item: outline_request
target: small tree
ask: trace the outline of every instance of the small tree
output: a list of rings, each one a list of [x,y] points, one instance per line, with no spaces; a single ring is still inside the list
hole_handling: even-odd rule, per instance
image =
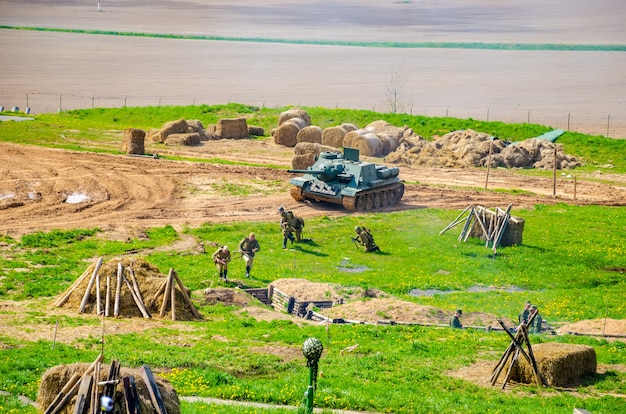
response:
[[[391,112],[396,113],[404,112],[407,105],[405,101],[405,96],[404,91],[406,84],[406,78],[405,78],[397,72],[390,78],[390,79],[386,86],[386,101]]]

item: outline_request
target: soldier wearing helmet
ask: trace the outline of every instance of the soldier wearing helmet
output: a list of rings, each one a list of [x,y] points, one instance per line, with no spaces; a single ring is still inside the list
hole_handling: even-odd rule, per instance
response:
[[[379,247],[375,244],[373,236],[368,228],[359,226],[356,226],[355,229],[356,237],[352,238],[353,242],[357,242],[364,247],[365,252],[373,252],[380,251]]]
[[[293,245],[294,240],[299,242],[303,239],[301,237],[304,224],[304,220],[296,215],[290,211],[286,211],[282,206],[277,210],[281,216],[280,225],[281,231],[283,235],[283,243],[282,247],[285,249],[288,238]],[[295,238],[293,234],[293,233],[295,233]]]

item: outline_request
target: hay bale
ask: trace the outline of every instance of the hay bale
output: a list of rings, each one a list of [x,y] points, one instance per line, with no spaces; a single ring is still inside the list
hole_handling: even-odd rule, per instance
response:
[[[358,149],[361,156],[370,156],[374,157],[379,155],[382,148],[382,144],[379,138],[373,133],[368,133],[364,135],[359,135],[354,138],[351,143],[352,148]]]
[[[359,129],[359,127],[354,124],[350,123],[342,123],[340,126],[348,132],[353,131],[355,131]]]
[[[161,133],[160,129],[151,129],[147,132],[146,136],[146,140],[149,142],[154,143],[161,143],[164,141],[164,137]]]
[[[359,130],[355,130],[347,132],[344,137],[343,140],[342,144],[343,148],[353,148],[353,142],[356,137],[362,136],[370,132],[365,129],[357,129]]]
[[[297,155],[302,155],[310,153],[314,153],[317,157],[322,152],[337,152],[337,149],[335,148],[314,143],[303,142],[297,144],[294,148],[294,153]]]
[[[311,166],[315,163],[317,156],[313,153],[305,153],[307,154],[294,155],[291,162],[292,169],[306,169]]]
[[[328,127],[323,130],[321,143],[324,145],[336,148],[339,148],[343,146],[343,141],[346,134],[347,130],[341,126],[337,126],[333,127]]]
[[[314,126],[310,125],[312,126],[307,126],[300,130],[296,136],[296,140],[298,143],[303,142],[307,142],[321,144],[322,142],[322,136],[323,130],[318,126]]]
[[[190,126],[185,119],[178,119],[180,120],[171,121],[164,124],[160,131],[163,137],[166,138],[171,134],[184,133],[189,132]]]
[[[146,134],[144,130],[132,128],[124,129],[123,139],[121,149],[128,154],[136,154],[143,155],[145,152],[144,142]]]
[[[286,121],[276,129],[273,136],[275,144],[283,145],[287,147],[294,147],[297,142],[297,136],[300,130],[307,126],[306,125],[305,121],[300,118],[291,118]]]
[[[397,149],[397,143],[395,138],[389,135],[382,133],[378,133],[380,134],[376,134],[381,142],[382,145],[381,150],[379,155],[385,156]]]
[[[38,391],[37,401],[43,410],[49,406],[74,373],[83,374],[91,364],[85,363],[77,363],[70,365],[61,365],[50,368],[43,374]],[[120,378],[133,376],[137,387],[140,409],[142,413],[148,413],[155,412],[147,387],[142,378],[140,369],[135,369],[120,367]],[[166,380],[154,373],[154,377],[165,407],[168,414],[180,414],[180,405],[178,396],[172,385]],[[116,388],[116,397],[114,401],[114,412],[126,413],[123,389],[123,385],[120,381]],[[75,395],[59,413],[64,414],[73,414],[76,401]],[[100,372],[101,381],[107,380],[110,366],[102,364]]]
[[[216,135],[222,138],[229,139],[237,139],[248,138],[248,128],[247,123],[245,118],[236,118],[232,119],[219,119],[216,130]]]
[[[300,118],[305,122],[305,126],[311,125],[311,119],[309,115],[306,111],[295,107],[280,113],[278,123],[279,127],[284,123],[290,119],[296,118]]]
[[[546,380],[550,386],[563,387],[574,385],[580,382],[580,380],[586,376],[596,374],[597,362],[595,350],[592,346],[557,343],[541,343],[532,347],[539,371]],[[511,374],[511,380],[522,383],[535,383],[534,373],[532,368],[525,359],[521,355],[514,364]]]
[[[265,131],[263,127],[257,126],[248,126],[248,133],[249,135],[258,136],[263,136],[265,135]]]
[[[201,143],[201,136],[196,132],[189,133],[173,134],[168,135],[164,142],[164,144],[168,146],[181,145],[189,146],[198,145]]]

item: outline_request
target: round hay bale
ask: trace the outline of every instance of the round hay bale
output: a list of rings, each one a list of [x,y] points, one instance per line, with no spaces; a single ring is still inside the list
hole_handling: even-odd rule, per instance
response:
[[[309,115],[306,111],[295,107],[280,113],[279,118],[278,125],[279,127],[285,122],[290,119],[295,118],[299,118],[305,121],[305,126],[311,125],[311,119]]]
[[[292,169],[306,169],[314,164],[316,160],[317,156],[315,153],[305,153],[307,154],[294,155],[291,162]]]
[[[382,133],[376,135],[378,136],[378,137],[381,142],[382,145],[380,155],[385,156],[390,153],[396,150],[397,146],[397,143],[395,138],[386,134]]]
[[[304,142],[308,142],[322,144],[322,136],[323,130],[318,126],[306,126],[298,132],[296,139],[297,143]]]
[[[91,364],[84,363],[76,363],[71,365],[61,365],[50,368],[43,374],[38,391],[37,400],[43,412],[54,400],[61,390],[75,373],[82,376]],[[121,367],[120,372],[120,378],[132,376],[135,380],[141,413],[148,413],[155,412],[148,389],[141,376],[141,370]],[[154,378],[168,414],[180,414],[180,404],[178,396],[172,385],[166,380],[154,373]],[[121,381],[116,387],[116,393],[113,412],[126,412],[123,385]],[[60,414],[71,414],[75,411],[76,395],[68,401],[63,410],[59,411]],[[108,379],[110,366],[103,364],[100,370],[100,377],[103,382]]]
[[[144,143],[146,132],[140,129],[129,128],[124,130],[122,145],[122,150],[128,154],[136,154],[143,155],[145,151]]]
[[[348,132],[353,131],[355,131],[359,129],[355,124],[349,123],[342,123],[340,126]]]
[[[294,147],[297,142],[297,135],[301,128],[297,123],[291,122],[285,122],[278,128],[276,130],[273,136],[275,143],[281,145],[288,147]]]
[[[375,134],[371,133],[367,133],[366,135],[359,135],[355,137],[352,141],[352,147],[359,150],[360,155],[365,156],[370,156],[374,157],[379,155],[382,148],[382,144],[379,138]]]
[[[342,147],[344,138],[347,132],[343,127],[339,126],[329,127],[324,129],[322,135],[322,139],[321,143],[324,145],[336,148]]]
[[[539,371],[546,380],[550,386],[559,387],[565,387],[578,384],[586,376],[595,374],[597,367],[597,360],[595,350],[592,346],[558,343],[542,343],[532,346],[532,347]],[[511,380],[522,383],[535,383],[535,378],[532,366],[527,362],[525,358],[520,357],[514,364],[511,373]],[[502,371],[506,372],[508,368],[508,363],[506,369]]]
[[[365,129],[357,129],[359,130],[355,130],[347,132],[344,137],[343,140],[342,144],[343,148],[353,148],[353,142],[356,137],[364,135],[368,133],[369,132]]]
[[[249,135],[258,136],[263,136],[265,135],[265,131],[263,127],[257,126],[248,126],[248,133]]]
[[[298,155],[313,153],[317,156],[322,152],[337,152],[335,148],[314,143],[302,142],[295,145],[294,152],[297,156]]]

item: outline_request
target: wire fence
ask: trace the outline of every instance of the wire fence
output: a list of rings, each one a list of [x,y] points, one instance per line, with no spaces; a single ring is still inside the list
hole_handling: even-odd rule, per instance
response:
[[[451,117],[484,121],[496,121],[519,124],[537,124],[572,131],[621,139],[626,139],[626,112],[607,113],[560,110],[556,111],[552,108],[493,107],[477,107],[467,108],[453,105],[445,106],[426,106],[414,105],[397,112],[433,117]],[[223,104],[228,102],[215,102],[209,97],[184,95],[176,96],[143,95],[111,96],[91,96],[68,94],[38,93],[29,93],[22,97],[9,96],[0,94],[0,108],[10,111],[33,114],[52,113],[69,110],[93,108],[119,108],[123,107],[207,105]],[[390,112],[389,106],[384,104],[374,104],[368,107],[357,108],[353,103],[336,102],[334,106],[338,108],[369,109],[383,113]],[[263,107],[283,107],[289,104],[266,102],[243,102],[239,100],[230,101]]]

